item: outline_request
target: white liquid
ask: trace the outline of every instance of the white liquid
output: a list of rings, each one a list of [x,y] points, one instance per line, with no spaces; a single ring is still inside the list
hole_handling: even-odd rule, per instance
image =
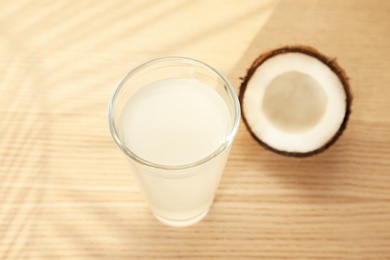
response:
[[[212,89],[197,81],[182,79],[170,79],[156,82],[142,88],[128,101],[122,113],[121,120],[121,129],[123,129],[124,140],[127,147],[138,156],[148,161],[158,164],[176,166],[195,162],[211,154],[225,141],[231,122],[229,111],[223,99]]]
[[[132,152],[141,158],[150,162],[163,165],[176,166],[192,163],[202,159],[213,153],[224,143],[232,124],[232,120],[227,106],[219,94],[214,90],[198,81],[185,79],[170,79],[156,82],[142,88],[132,96],[125,106],[120,119],[120,127],[125,144]],[[136,176],[155,215],[166,220],[183,222],[207,212],[212,202],[214,195],[230,149],[226,149],[223,153],[206,163],[190,169],[169,171],[149,167],[133,162]]]

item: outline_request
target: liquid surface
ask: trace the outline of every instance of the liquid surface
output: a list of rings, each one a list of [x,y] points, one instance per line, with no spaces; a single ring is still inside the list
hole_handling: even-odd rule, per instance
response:
[[[132,96],[125,106],[120,119],[120,127],[123,132],[125,145],[135,154],[141,158],[150,162],[170,166],[177,166],[192,163],[202,159],[213,153],[224,143],[231,124],[231,119],[228,107],[216,91],[198,81],[185,79],[168,79],[155,82],[144,87]]]

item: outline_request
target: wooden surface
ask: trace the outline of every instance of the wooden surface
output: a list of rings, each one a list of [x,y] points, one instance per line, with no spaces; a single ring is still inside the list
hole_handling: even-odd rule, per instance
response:
[[[296,0],[276,1],[156,1],[0,1],[0,259],[390,259],[390,2],[385,0],[327,1]],[[164,226],[153,218],[144,202],[126,162],[110,136],[107,123],[107,102],[116,84],[132,67],[153,58],[171,55],[187,56],[202,60],[224,73],[237,89],[247,67],[261,52],[286,44],[308,44],[331,56],[336,57],[349,75],[354,96],[353,111],[347,130],[338,142],[328,152],[309,159],[289,159],[266,151],[254,142],[242,123],[211,212],[203,221],[191,228],[177,229]]]

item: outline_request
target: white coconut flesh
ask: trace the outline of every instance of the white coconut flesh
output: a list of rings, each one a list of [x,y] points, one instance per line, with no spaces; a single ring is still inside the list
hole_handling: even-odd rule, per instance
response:
[[[318,59],[302,53],[286,53],[277,55],[264,61],[256,70],[247,84],[243,99],[243,113],[252,133],[265,144],[279,151],[295,153],[307,153],[319,149],[332,139],[342,124],[346,111],[346,94],[343,86],[339,78],[331,69]]]

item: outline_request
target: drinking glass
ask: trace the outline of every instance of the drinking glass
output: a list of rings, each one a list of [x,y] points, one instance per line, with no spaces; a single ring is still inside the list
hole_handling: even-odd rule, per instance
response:
[[[240,105],[234,89],[227,79],[215,69],[203,62],[188,58],[180,57],[166,57],[149,61],[137,67],[128,73],[118,84],[109,102],[109,126],[113,139],[129,161],[133,173],[150,209],[156,218],[167,225],[179,227],[188,226],[196,223],[206,216],[212,204],[222,174],[227,160],[232,143],[237,133],[240,119]],[[229,126],[219,146],[204,157],[188,163],[176,165],[168,164],[167,165],[144,158],[132,149],[131,145],[125,141],[125,130],[120,120],[127,103],[136,93],[146,86],[166,79],[186,79],[199,82],[211,89],[222,99],[227,108],[229,117]],[[215,127],[211,123],[208,127]],[[182,150],[183,153],[192,152]],[[175,139],[172,143],[174,146]]]

